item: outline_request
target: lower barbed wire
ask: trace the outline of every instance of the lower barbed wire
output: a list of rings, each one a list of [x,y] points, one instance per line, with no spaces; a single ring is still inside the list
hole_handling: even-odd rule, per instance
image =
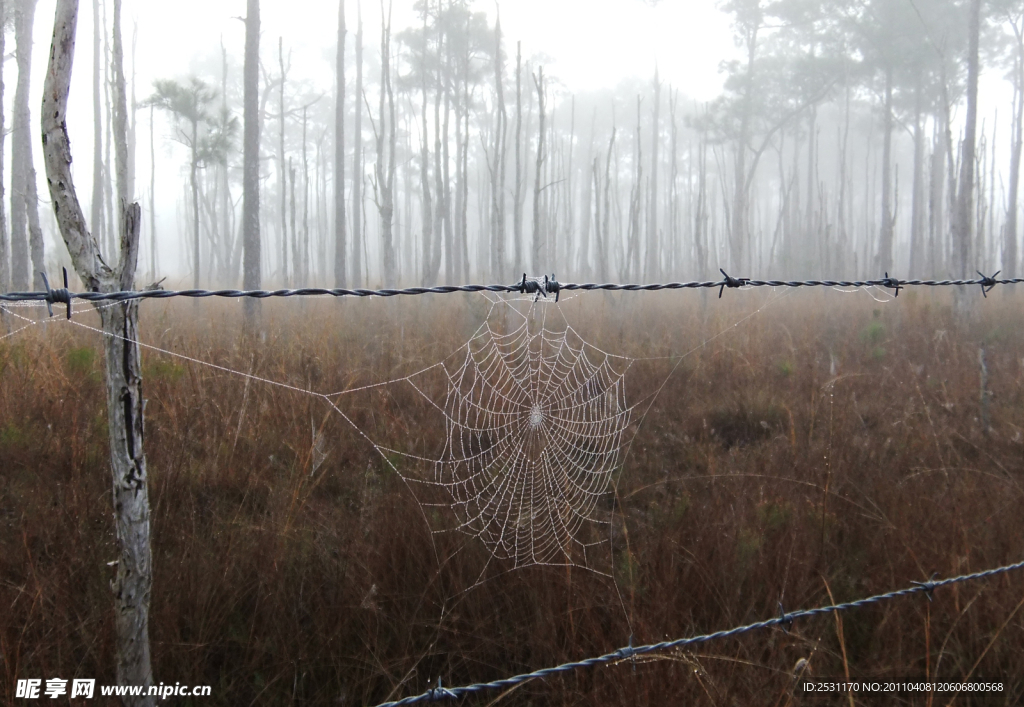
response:
[[[617,663],[639,656],[662,652],[740,635],[777,626],[788,626],[796,620],[859,608],[884,601],[923,593],[930,598],[934,590],[950,585],[989,578],[1024,568],[1024,561],[979,572],[945,579],[911,583],[909,587],[848,602],[781,614],[774,618],[708,634],[638,646],[629,645],[606,654],[488,682],[476,683],[460,687],[445,688],[444,695],[432,690],[395,701],[380,703],[375,707],[396,707],[443,699],[456,699],[476,693],[512,688],[527,682],[565,672]]]

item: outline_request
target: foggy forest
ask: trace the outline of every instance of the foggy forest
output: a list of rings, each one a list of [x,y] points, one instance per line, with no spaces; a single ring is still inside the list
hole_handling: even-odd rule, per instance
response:
[[[512,281],[522,272],[582,280],[652,281],[709,276],[721,268],[769,277],[955,276],[1000,270],[1011,278],[1018,272],[1024,9],[1007,0],[981,3],[930,0],[826,2],[736,0],[714,6],[731,27],[733,46],[719,47],[719,94],[702,101],[689,96],[685,70],[678,85],[665,81],[656,60],[648,74],[574,93],[539,53],[524,56],[518,39],[503,32],[499,9],[442,0],[403,7],[404,27],[394,23],[392,7],[358,2],[331,8],[336,46],[318,48],[322,66],[291,67],[294,42],[261,25],[258,66],[250,88],[257,97],[258,202],[259,280],[277,286],[353,286]],[[241,285],[246,227],[242,215],[244,58],[224,47],[198,47],[188,70],[138,81],[130,63],[147,49],[137,19],[126,62],[130,85],[129,183],[144,212],[139,274],[201,287]],[[34,176],[32,40],[35,2],[7,1],[6,124],[11,126],[5,153],[9,204],[0,236],[0,290],[29,290],[30,275],[67,258]],[[113,247],[115,229],[111,126],[110,42],[97,35],[79,58],[78,99],[80,114],[69,120],[88,223],[106,252]],[[90,9],[95,27],[110,23],[108,8],[97,0]],[[637,2],[636,13],[657,11]]]

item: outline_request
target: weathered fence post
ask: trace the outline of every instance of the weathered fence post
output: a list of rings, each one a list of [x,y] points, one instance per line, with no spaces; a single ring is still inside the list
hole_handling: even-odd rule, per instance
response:
[[[115,596],[118,684],[148,687],[153,683],[149,641],[148,618],[152,578],[150,539],[150,514],[145,457],[143,451],[143,403],[141,387],[141,362],[137,336],[138,302],[127,302],[98,308],[105,337],[105,367],[109,435],[118,557],[116,577],[112,585]],[[116,90],[115,129],[118,181],[121,209],[119,261],[113,269],[104,261],[97,242],[88,229],[72,180],[70,146],[66,128],[66,112],[72,68],[78,9],[78,0],[57,0],[54,29],[42,103],[42,137],[46,175],[57,222],[75,268],[87,290],[101,292],[133,290],[139,243],[140,205],[128,202],[129,195],[124,193],[126,152],[124,79],[120,64],[119,22],[115,19],[114,60]],[[153,697],[124,697],[127,705],[154,705]],[[116,19],[120,8],[117,1],[115,9]]]

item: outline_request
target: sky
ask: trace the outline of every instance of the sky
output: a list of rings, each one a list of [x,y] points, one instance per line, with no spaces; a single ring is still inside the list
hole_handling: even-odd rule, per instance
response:
[[[712,99],[721,90],[720,61],[735,54],[728,19],[710,0],[667,0],[652,6],[642,0],[518,0],[506,3],[474,2],[474,10],[486,12],[491,22],[499,9],[508,53],[513,54],[515,41],[522,41],[524,57],[539,59],[547,73],[572,93],[613,86],[632,77],[650,78],[656,65],[664,82],[701,101]],[[136,60],[136,90],[140,99],[149,94],[154,79],[187,77],[197,56],[218,54],[221,40],[231,56],[240,63],[244,40],[244,0],[178,0],[172,3],[143,0],[125,0],[122,12],[126,60],[130,64],[133,27],[137,29]],[[282,36],[286,50],[291,52],[295,74],[313,77],[322,89],[331,88],[338,3],[312,0],[264,0],[261,4],[261,50],[266,58]],[[81,2],[74,76],[69,108],[69,128],[73,142],[91,149],[92,2]],[[33,93],[40,98],[52,30],[54,0],[41,0],[37,6],[33,63]],[[363,2],[364,26],[368,51],[375,51],[380,24],[381,5]],[[417,23],[411,0],[401,0],[393,4],[392,26],[397,30]],[[357,2],[346,0],[346,13],[351,37],[356,22]],[[16,72],[12,61],[7,63],[6,83],[13,88]]]
[[[698,99],[711,98],[721,88],[717,70],[719,61],[733,49],[728,20],[710,0],[670,0],[652,6],[640,0],[517,0],[504,3],[476,2],[473,9],[486,12],[491,22],[499,9],[510,53],[515,41],[522,40],[524,56],[548,55],[549,74],[557,75],[570,90],[581,91],[615,84],[625,77],[651,75],[657,62],[666,79]],[[233,17],[245,14],[242,0],[185,0],[172,3],[154,2],[130,2],[125,4],[125,17],[137,17],[139,28],[139,76],[171,75],[187,72],[189,56],[218,46],[222,34],[229,52],[242,50],[243,25]],[[282,35],[286,47],[295,47],[297,64],[322,64],[325,72],[331,69],[330,58],[336,35],[337,3],[310,0],[264,1],[261,6],[264,47]],[[411,0],[401,0],[393,4],[392,24],[395,29],[418,24]],[[363,2],[364,22],[369,44],[379,30],[381,9],[379,3]],[[346,13],[350,30],[355,28],[356,1],[347,0]]]

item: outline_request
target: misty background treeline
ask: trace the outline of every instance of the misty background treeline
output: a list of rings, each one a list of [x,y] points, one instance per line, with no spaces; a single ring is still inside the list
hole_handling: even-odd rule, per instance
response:
[[[303,75],[291,67],[291,46],[262,26],[255,90],[258,106],[259,264],[261,284],[351,286],[510,281],[522,273],[553,273],[565,280],[653,281],[665,278],[713,278],[720,266],[739,276],[790,277],[960,276],[999,270],[1010,278],[1019,272],[1019,183],[1024,105],[1024,0],[731,0],[717,5],[732,20],[735,59],[723,62],[724,90],[715,100],[698,103],[652,68],[650,77],[573,95],[546,69],[543,56],[524,57],[517,40],[502,33],[499,8],[465,0],[422,0],[412,6],[417,22],[392,27],[390,6],[351,0],[337,5],[337,45],[323,75]],[[194,63],[194,73],[131,86],[129,184],[144,211],[139,275],[154,281],[165,276],[199,287],[241,286],[243,263],[243,60],[222,47]],[[0,54],[4,54],[4,152],[9,168],[0,181],[0,290],[40,289],[38,273],[68,259],[46,204],[39,201],[31,140],[37,140],[38,109],[28,98],[43,69],[30,64],[35,0],[4,0]],[[108,32],[80,36],[78,50],[92,52],[92,144],[74,143],[77,170],[91,170],[91,194],[82,194],[86,216],[105,253],[117,253],[111,146],[111,65]],[[976,84],[981,71],[1001,77],[1008,88],[992,110],[979,115]],[[178,193],[176,218],[157,221],[157,194]],[[94,28],[108,25],[106,0],[91,1]]]

